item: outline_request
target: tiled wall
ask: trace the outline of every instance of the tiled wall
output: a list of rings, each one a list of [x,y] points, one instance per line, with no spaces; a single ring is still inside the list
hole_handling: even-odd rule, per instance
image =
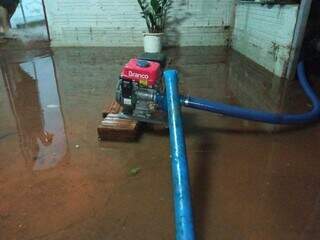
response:
[[[261,65],[276,75],[282,77],[286,75],[289,58],[292,48],[292,44],[297,17],[299,7],[296,5],[275,5],[271,7],[267,5],[245,3],[241,3],[236,8],[236,14],[232,45],[234,49]]]

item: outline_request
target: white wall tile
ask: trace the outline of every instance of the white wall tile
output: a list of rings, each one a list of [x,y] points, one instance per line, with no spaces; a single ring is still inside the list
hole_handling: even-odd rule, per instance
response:
[[[297,17],[299,7],[296,5],[275,5],[271,8],[266,5],[254,4],[247,4],[243,3],[238,5],[236,9],[235,28],[234,26],[232,45],[234,49],[253,60],[278,76],[285,76],[287,69],[289,57],[292,49],[292,44]]]

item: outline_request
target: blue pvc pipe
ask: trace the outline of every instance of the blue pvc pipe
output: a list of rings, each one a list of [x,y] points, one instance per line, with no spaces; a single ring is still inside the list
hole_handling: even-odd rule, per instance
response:
[[[168,119],[170,135],[171,161],[173,184],[174,191],[173,192],[174,198],[175,216],[176,236],[176,240],[194,240],[195,238],[190,190],[189,175],[188,162],[186,152],[185,140],[181,115],[181,110],[180,97],[178,87],[178,81],[177,72],[173,70],[169,70],[164,72],[164,76],[166,89],[166,98],[168,115]]]
[[[198,98],[190,97],[181,97],[181,101],[184,106],[196,109],[227,115],[232,117],[255,121],[270,123],[275,124],[303,124],[313,122],[320,119],[320,103],[318,98],[316,94],[308,82],[305,72],[304,64],[302,62],[298,64],[297,74],[299,82],[305,93],[308,97],[312,103],[313,107],[311,111],[301,114],[289,114],[271,113],[249,109],[244,108],[221,103],[214,102]]]
[[[172,70],[165,71],[164,75],[166,90],[166,95],[157,95],[156,100],[159,105],[168,112],[168,120],[170,133],[171,155],[171,162],[173,182],[174,192],[175,217],[176,229],[176,240],[194,240],[195,238],[190,190],[188,163],[186,154],[186,150],[181,113],[181,105],[188,107],[226,115],[238,118],[275,124],[303,124],[313,122],[320,119],[320,101],[312,88],[308,82],[305,72],[304,64],[302,62],[298,64],[297,74],[299,82],[301,86],[313,105],[312,111],[300,114],[289,114],[271,113],[249,109],[239,107],[221,103],[213,102],[202,99],[191,97],[184,97],[179,95],[177,72]]]

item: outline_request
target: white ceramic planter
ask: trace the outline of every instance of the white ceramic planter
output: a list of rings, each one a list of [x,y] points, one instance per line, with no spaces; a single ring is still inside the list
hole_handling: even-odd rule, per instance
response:
[[[144,51],[147,53],[160,53],[162,49],[162,39],[163,33],[144,33]]]

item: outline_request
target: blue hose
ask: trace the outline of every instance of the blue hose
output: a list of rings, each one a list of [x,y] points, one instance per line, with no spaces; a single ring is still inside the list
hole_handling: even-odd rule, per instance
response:
[[[221,103],[213,102],[206,100],[198,98],[190,97],[181,97],[181,101],[184,106],[191,108],[222,114],[233,117],[238,118],[249,120],[274,124],[304,124],[308,123],[313,122],[319,119],[320,115],[320,103],[318,98],[316,94],[308,82],[305,72],[305,68],[303,62],[299,62],[297,72],[299,82],[305,93],[308,97],[312,103],[313,107],[311,111],[301,114],[289,114],[271,113],[249,109],[244,108]]]

